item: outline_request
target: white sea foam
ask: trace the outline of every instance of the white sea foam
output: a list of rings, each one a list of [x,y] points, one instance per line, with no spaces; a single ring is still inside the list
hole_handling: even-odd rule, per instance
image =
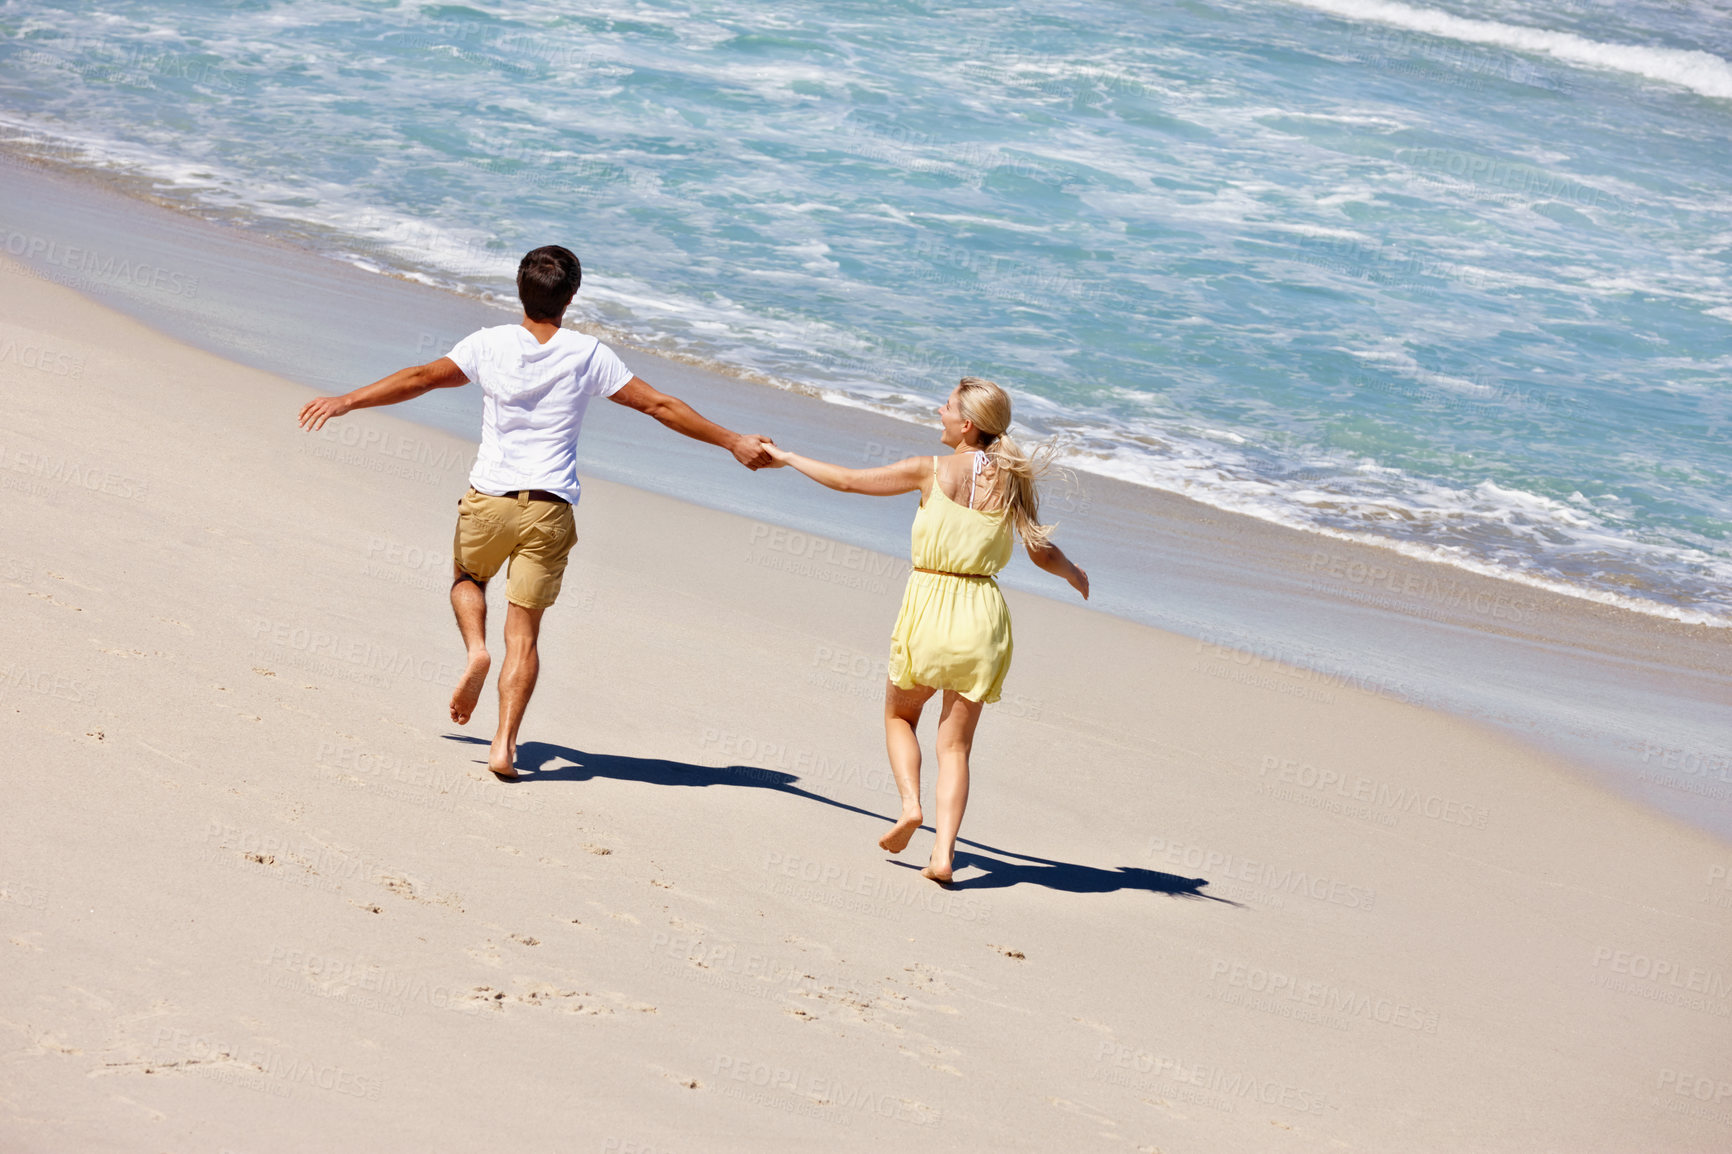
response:
[[[1708,97],[1732,100],[1732,63],[1707,51],[1599,42],[1571,33],[1464,17],[1387,0],[1289,0],[1296,4],[1351,20],[1367,20],[1450,39],[1546,55],[1573,65],[1630,73],[1667,84],[1679,85]]]
[[[1674,605],[1582,584],[1545,571],[1544,556],[1491,562],[1464,547],[1378,532],[1375,526],[1458,519],[1466,513],[1488,524],[1507,520],[1519,513],[1558,529],[1575,530],[1571,544],[1578,549],[1597,547],[1614,556],[1647,553],[1668,567],[1684,559],[1711,572],[1718,584],[1732,583],[1732,567],[1722,559],[1671,547],[1645,549],[1550,499],[1486,483],[1464,492],[1405,478],[1407,494],[1378,496],[1242,476],[1205,457],[1180,458],[1159,464],[1146,453],[1122,452],[1105,457],[1068,454],[1062,460],[1069,467],[1182,495],[1214,507],[1322,536],[1385,548],[1416,559],[1446,564],[1482,575],[1686,624],[1732,629],[1732,604],[1713,610]],[[1323,504],[1334,505],[1335,521],[1359,520],[1367,528],[1349,529],[1306,515],[1308,508]]]
[[[1184,496],[1204,504],[1309,533],[1390,549],[1406,556],[1685,624],[1732,629],[1732,602],[1723,597],[1732,584],[1732,560],[1677,545],[1647,543],[1618,530],[1589,499],[1567,502],[1487,480],[1465,487],[1417,478],[1370,460],[1300,449],[1289,476],[1268,473],[1253,451],[1255,443],[1232,431],[1191,427],[1181,431],[1152,424],[1108,433],[1098,423],[1069,423],[1072,447],[1060,459],[1069,468]],[[1571,579],[1557,568],[1583,557],[1601,557],[1657,572],[1693,571],[1698,574],[1698,605],[1673,604]],[[909,404],[838,389],[822,389],[823,399],[928,426],[928,416]],[[1412,365],[1412,376],[1429,385],[1483,397],[1487,385],[1429,373]],[[1055,408],[1018,398],[1019,416]],[[1057,424],[1048,412],[1041,412],[1046,428]],[[1476,541],[1476,549],[1449,540]]]

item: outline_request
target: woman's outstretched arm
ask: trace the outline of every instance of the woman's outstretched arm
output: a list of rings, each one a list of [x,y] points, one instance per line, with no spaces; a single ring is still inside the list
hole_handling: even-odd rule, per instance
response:
[[[1059,547],[1050,543],[1039,547],[1025,543],[1028,555],[1036,566],[1065,580],[1087,600],[1089,596],[1089,580],[1086,572],[1069,559]]]
[[[924,483],[932,474],[932,457],[909,458],[889,465],[868,469],[852,469],[812,459],[766,444],[765,449],[779,465],[788,465],[821,484],[838,491],[881,496],[895,495],[923,489]]]

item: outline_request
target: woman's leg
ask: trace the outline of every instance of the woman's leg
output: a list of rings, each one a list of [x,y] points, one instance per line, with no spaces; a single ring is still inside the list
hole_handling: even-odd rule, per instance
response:
[[[945,691],[939,724],[936,751],[939,767],[935,795],[937,809],[936,836],[929,864],[922,872],[924,876],[940,882],[950,882],[952,873],[955,843],[969,794],[969,760],[974,734],[983,706],[952,691]]]
[[[935,691],[920,685],[906,691],[887,681],[884,716],[888,757],[901,799],[902,811],[900,818],[879,841],[880,847],[892,853],[900,853],[924,820],[920,804],[920,778],[921,754],[915,730],[925,704]]]

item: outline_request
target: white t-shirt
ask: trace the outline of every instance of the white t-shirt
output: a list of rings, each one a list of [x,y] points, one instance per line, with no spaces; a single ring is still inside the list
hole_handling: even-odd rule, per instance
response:
[[[484,401],[481,443],[469,483],[478,491],[497,496],[523,489],[546,489],[576,504],[580,489],[576,471],[576,444],[590,397],[613,395],[634,376],[609,348],[590,335],[560,328],[545,345],[520,324],[486,327],[464,338],[447,355],[468,378],[482,387]]]

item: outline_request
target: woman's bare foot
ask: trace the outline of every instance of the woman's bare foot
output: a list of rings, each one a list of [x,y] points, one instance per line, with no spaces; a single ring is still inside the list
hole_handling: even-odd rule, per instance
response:
[[[952,881],[954,851],[943,852],[940,846],[935,843],[928,865],[921,870],[921,875],[942,885],[949,885]]]
[[[917,810],[911,814],[905,813],[878,842],[881,848],[892,853],[900,853],[908,844],[914,832],[918,830],[924,820],[921,812]]]
[[[450,704],[450,715],[452,720],[459,725],[467,724],[474,711],[490,667],[490,656],[484,649],[470,656],[465,670],[452,696]]]
[[[935,863],[924,867],[921,871],[921,875],[942,885],[951,885],[953,872],[952,866],[948,865],[941,867]]]
[[[515,756],[515,747],[504,747],[497,738],[490,748],[489,769],[493,774],[502,779],[514,779],[519,776],[514,766]]]

